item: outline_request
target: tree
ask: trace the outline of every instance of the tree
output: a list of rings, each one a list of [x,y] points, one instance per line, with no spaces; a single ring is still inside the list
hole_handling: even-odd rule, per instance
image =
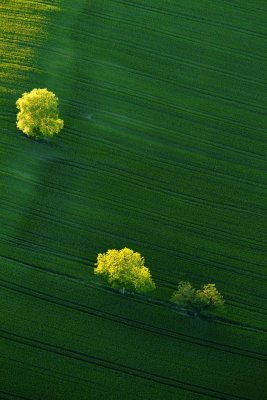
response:
[[[201,309],[202,311],[209,310],[219,310],[223,307],[224,303],[224,301],[223,297],[219,292],[214,284],[208,283],[210,284],[205,284],[202,289],[203,290],[197,290],[197,298],[201,305]]]
[[[60,132],[64,124],[63,120],[59,119],[58,112],[58,99],[54,93],[45,89],[33,89],[32,91],[23,93],[22,97],[17,100],[16,105],[19,111],[17,115],[17,126],[25,135],[39,139],[47,137],[52,137]]]
[[[178,305],[182,307],[193,309],[195,307],[196,297],[196,291],[192,286],[190,282],[181,281],[178,285],[178,290],[174,292],[171,298],[171,301]]]
[[[216,288],[215,284],[211,284],[211,283],[203,285],[202,289],[198,290],[192,287],[191,283],[182,281],[178,285],[178,290],[174,292],[171,298],[172,302],[193,312],[195,316],[200,315],[206,315],[210,311],[217,311],[223,308],[224,302],[223,297]]]
[[[137,292],[144,293],[155,289],[155,284],[152,280],[150,272],[148,268],[144,266],[145,259],[138,253],[128,248],[124,248],[120,250],[111,249],[106,252],[107,253],[98,254],[96,266],[97,266],[94,270],[95,274],[103,276],[112,287],[116,287],[120,289],[124,295],[125,289],[133,290]]]

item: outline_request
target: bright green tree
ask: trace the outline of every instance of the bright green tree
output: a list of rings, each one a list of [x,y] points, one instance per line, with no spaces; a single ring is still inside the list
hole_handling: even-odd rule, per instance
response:
[[[222,309],[224,304],[224,300],[222,295],[220,294],[215,285],[210,283],[203,286],[202,289],[197,290],[193,288],[190,282],[181,281],[178,285],[178,289],[173,294],[171,298],[172,302],[193,312],[195,316],[198,315],[205,315],[212,311],[218,311]]]
[[[22,97],[17,100],[16,105],[19,111],[17,115],[17,127],[26,135],[38,139],[49,137],[52,137],[60,132],[63,127],[64,123],[58,116],[58,99],[54,93],[45,89],[33,89],[32,91],[23,93]]]
[[[106,253],[98,254],[96,266],[94,273],[104,277],[112,287],[116,287],[120,289],[124,295],[125,289],[132,290],[137,292],[144,293],[155,289],[155,284],[152,280],[150,272],[148,268],[144,266],[145,259],[138,253],[128,248],[124,248],[120,250],[110,249]]]

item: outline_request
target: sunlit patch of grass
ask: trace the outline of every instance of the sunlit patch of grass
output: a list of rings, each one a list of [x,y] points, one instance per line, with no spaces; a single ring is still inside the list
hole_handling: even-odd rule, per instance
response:
[[[1,19],[0,34],[0,93],[10,92],[15,82],[25,80],[26,74],[36,69],[34,58],[38,47],[48,35],[47,26],[50,14],[60,10],[60,1],[41,2],[24,0],[15,0],[17,1],[7,0],[4,4],[0,4],[0,19]]]

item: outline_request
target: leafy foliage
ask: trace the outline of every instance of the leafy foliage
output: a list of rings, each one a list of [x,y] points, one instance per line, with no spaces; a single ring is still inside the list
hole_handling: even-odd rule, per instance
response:
[[[17,100],[16,104],[19,111],[17,115],[17,127],[26,135],[38,139],[46,137],[51,137],[59,133],[63,126],[64,125],[63,120],[59,119],[58,114],[58,99],[54,93],[45,89],[34,89],[30,92],[26,92]]]
[[[190,282],[186,282],[182,281],[178,284],[178,290],[174,292],[173,297],[172,295],[171,301],[183,307],[189,307],[189,308],[193,309],[196,299],[196,291],[192,286]]]
[[[205,314],[209,311],[214,310],[218,310],[222,308],[224,304],[223,296],[220,294],[215,285],[210,283],[203,285],[202,289],[197,290],[192,286],[190,282],[181,281],[178,285],[178,290],[174,292],[171,298],[171,301],[178,305],[186,308],[192,311],[196,315]]]
[[[94,271],[95,274],[101,275],[107,279],[108,283],[114,287],[118,287],[124,292],[125,289],[135,290],[137,292],[147,292],[155,289],[155,285],[152,280],[150,272],[148,268],[144,266],[145,259],[138,253],[128,248],[124,248],[120,250],[111,249],[106,252],[107,253],[98,254],[96,266],[97,266]]]

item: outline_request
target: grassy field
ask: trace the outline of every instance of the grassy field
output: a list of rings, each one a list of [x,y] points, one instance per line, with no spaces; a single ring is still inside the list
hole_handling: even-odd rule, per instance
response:
[[[80,0],[44,1],[9,0],[0,5],[0,147],[1,223],[0,259],[1,265],[0,358],[0,398],[32,400],[105,399],[202,400],[258,400],[266,397],[266,277],[267,201],[266,68],[267,4],[263,1],[176,0]],[[122,296],[97,282],[92,273],[97,254],[111,248],[121,248],[126,246],[141,252],[158,286],[152,298],[168,301],[179,280],[190,280],[197,286],[213,281],[227,301],[227,320],[203,321],[180,315],[160,304],[141,297]],[[61,116],[66,124],[63,133],[50,144],[30,141],[17,130],[15,100],[24,92],[36,87],[50,89],[59,96]]]

